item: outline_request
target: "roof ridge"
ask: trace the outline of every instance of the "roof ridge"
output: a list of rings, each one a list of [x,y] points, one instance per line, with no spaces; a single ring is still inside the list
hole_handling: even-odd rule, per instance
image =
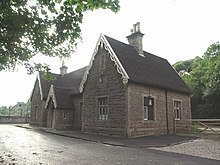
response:
[[[51,72],[48,73],[53,74],[59,76],[60,74],[55,73]],[[42,75],[42,71],[38,71],[40,75],[41,73]]]
[[[75,89],[72,87],[65,87],[54,85],[52,86],[55,88],[57,88],[66,90],[71,89]]]
[[[84,67],[78,69],[70,72],[64,75],[64,76],[69,74],[72,73],[73,73],[86,68],[88,66],[84,66]]]
[[[134,48],[136,48],[134,46],[130,45],[129,44],[116,39],[108,36],[104,34],[104,36],[111,39],[126,45],[127,46]]]
[[[134,46],[130,45],[129,44],[116,39],[108,36],[104,34],[104,36],[113,40],[120,43],[135,49],[135,51],[139,54],[137,50],[136,50]],[[143,49],[144,55],[146,58],[145,54],[148,54],[156,57],[167,61],[165,58],[161,57],[151,53],[144,50]]]

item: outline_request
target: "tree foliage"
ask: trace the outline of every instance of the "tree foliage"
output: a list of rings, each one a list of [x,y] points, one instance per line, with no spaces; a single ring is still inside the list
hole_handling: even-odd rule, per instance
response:
[[[4,106],[1,106],[0,109],[0,115],[4,115],[2,116],[8,115],[9,111],[8,112],[8,107]]]
[[[200,62],[201,58],[197,56],[198,57],[196,57],[193,59],[182,61],[180,61],[174,64],[173,66],[178,73],[181,71],[190,72],[193,70],[191,69],[195,67],[195,64],[196,66],[199,60]]]
[[[30,115],[31,103],[29,101],[26,103],[20,105],[22,106],[18,106],[18,104],[17,104],[14,106],[8,106],[10,107],[4,106],[0,106],[0,116],[28,116]]]
[[[1,0],[0,3],[0,71],[14,67],[17,64],[25,64],[26,68],[30,68],[29,60],[38,53],[48,56],[57,56],[61,58],[69,57],[74,50],[78,40],[80,37],[80,28],[83,18],[83,13],[88,10],[93,10],[101,8],[104,9],[109,9],[116,13],[119,9],[119,0]],[[36,69],[42,69],[42,65],[38,65]]]
[[[219,42],[218,42],[209,46],[207,50],[201,58],[196,57],[195,59],[191,60],[192,62],[192,66],[191,71],[187,72],[190,74],[187,74],[181,75],[182,77],[185,81],[191,88],[193,92],[193,95],[191,100],[192,110],[192,117],[195,118],[220,118],[220,46]],[[175,63],[173,68],[177,67],[177,69],[179,69]],[[183,62],[182,61],[178,63],[185,63]]]

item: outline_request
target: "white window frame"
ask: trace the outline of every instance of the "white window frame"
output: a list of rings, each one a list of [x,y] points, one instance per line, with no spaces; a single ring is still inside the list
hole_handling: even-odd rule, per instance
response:
[[[107,120],[108,118],[108,98],[106,97],[99,97],[98,100],[98,106],[99,120]]]
[[[180,100],[174,100],[173,104],[174,112],[174,119],[177,120],[181,120],[181,115],[182,105],[182,101]]]
[[[148,106],[144,106],[144,120],[148,120]]]

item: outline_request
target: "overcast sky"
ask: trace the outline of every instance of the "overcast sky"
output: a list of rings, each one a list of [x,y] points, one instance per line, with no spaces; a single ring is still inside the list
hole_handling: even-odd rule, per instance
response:
[[[134,23],[140,22],[141,32],[145,34],[143,40],[143,46],[144,50],[151,53],[166,59],[173,65],[176,61],[191,59],[197,56],[202,56],[210,44],[220,41],[220,12],[219,8],[220,4],[220,0],[120,0],[121,10],[116,14],[108,10],[102,10],[86,12],[84,15],[83,23],[81,27],[83,42],[79,44],[75,53],[73,54],[71,59],[64,61],[67,67],[69,72],[82,67],[88,65],[96,44],[99,37],[100,33],[105,33],[104,34],[121,41],[127,43],[126,35],[127,37],[129,35]],[[7,105],[5,106],[14,105],[18,102],[27,102],[30,96],[36,79],[36,75],[27,75],[24,69],[18,69],[14,72],[0,72],[0,106]],[[61,63],[58,58],[41,58],[41,62],[46,62],[51,65],[52,72],[59,73],[59,70]]]

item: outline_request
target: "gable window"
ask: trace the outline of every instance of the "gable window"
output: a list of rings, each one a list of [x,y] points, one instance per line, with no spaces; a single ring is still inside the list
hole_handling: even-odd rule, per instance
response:
[[[106,67],[106,57],[104,53],[102,56],[101,54],[100,61],[100,70],[104,70]]]
[[[98,100],[98,104],[99,116],[99,120],[107,120],[108,116],[108,110],[107,97],[102,97],[104,98],[99,98]]]
[[[180,120],[181,118],[181,101],[174,101],[174,114],[175,120]]]
[[[154,98],[153,98],[149,96],[148,97],[144,97],[144,109],[143,107],[144,111],[144,120],[154,120]]]

